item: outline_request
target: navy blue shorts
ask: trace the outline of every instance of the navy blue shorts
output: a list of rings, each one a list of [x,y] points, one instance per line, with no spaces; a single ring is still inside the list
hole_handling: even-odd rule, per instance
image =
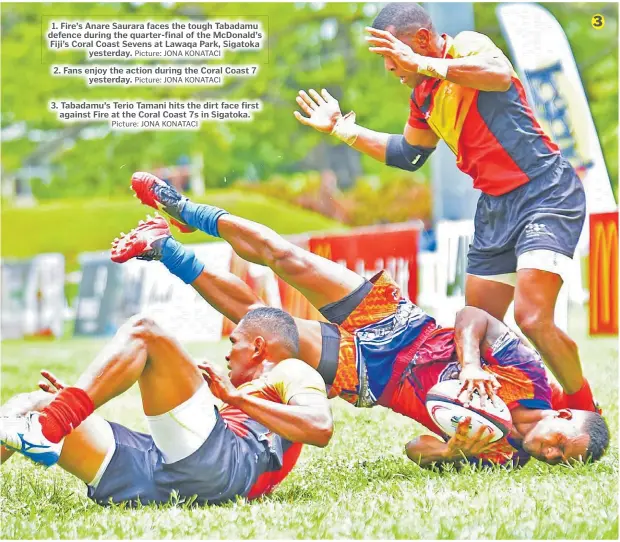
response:
[[[506,194],[500,196],[480,195],[475,216],[475,231],[473,241],[469,248],[467,273],[484,276],[516,272],[518,256],[533,250],[548,250],[572,258],[582,231],[586,213],[585,193],[581,181],[568,161],[562,158],[553,170]]]
[[[219,504],[233,500],[238,496],[245,497],[261,473],[268,469],[270,457],[267,447],[240,437],[231,431],[218,413],[216,425],[203,445],[191,455],[177,462],[169,464],[164,463],[162,455],[150,435],[133,431],[121,425],[110,422],[116,443],[116,450],[96,489],[88,486],[88,497],[101,505],[124,502],[147,504],[168,502],[173,491],[186,498],[196,495],[198,504]]]

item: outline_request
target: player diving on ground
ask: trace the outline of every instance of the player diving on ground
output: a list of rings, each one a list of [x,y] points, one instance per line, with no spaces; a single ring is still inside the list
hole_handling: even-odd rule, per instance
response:
[[[508,438],[491,444],[486,437],[463,439],[464,426],[452,439],[424,436],[410,442],[406,448],[408,456],[422,465],[437,461],[459,461],[465,456],[503,462],[512,459],[522,464],[530,455],[551,464],[578,458],[597,460],[608,445],[609,435],[605,421],[598,413],[567,408],[566,395],[551,384],[539,355],[525,344],[500,321],[480,309],[468,306],[457,314],[455,329],[441,329],[431,316],[403,297],[397,284],[384,271],[368,280],[338,264],[304,250],[286,240],[267,227],[232,215],[222,209],[190,201],[162,181],[147,173],[136,173],[132,179],[132,186],[141,201],[165,213],[185,231],[197,229],[227,241],[241,258],[270,267],[276,274],[307,297],[329,322],[295,319],[300,335],[300,358],[318,371],[327,384],[329,397],[339,396],[354,405],[364,407],[381,405],[414,419],[441,437],[445,436],[433,422],[425,408],[426,393],[437,382],[448,379],[460,379],[469,395],[476,388],[483,399],[497,394],[511,409],[514,429]],[[123,262],[130,258],[159,259],[175,275],[195,288],[207,302],[234,322],[238,322],[249,310],[263,304],[247,285],[231,273],[213,272],[171,236],[165,220],[158,217],[140,225],[129,234],[115,240],[112,252],[114,261]]]

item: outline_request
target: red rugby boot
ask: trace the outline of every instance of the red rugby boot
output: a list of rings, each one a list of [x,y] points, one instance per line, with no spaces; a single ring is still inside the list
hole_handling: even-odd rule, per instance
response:
[[[123,263],[133,258],[144,260],[159,260],[162,256],[161,248],[163,240],[171,236],[171,234],[168,224],[164,218],[160,216],[152,218],[150,216],[146,222],[141,220],[138,226],[127,234],[121,232],[121,237],[116,239],[112,242],[111,259],[117,263]]]

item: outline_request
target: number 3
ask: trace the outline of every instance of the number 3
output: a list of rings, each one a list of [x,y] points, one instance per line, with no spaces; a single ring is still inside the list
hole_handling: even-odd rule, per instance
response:
[[[592,27],[596,29],[600,29],[604,27],[605,25],[605,19],[603,15],[597,14],[592,17],[591,21]]]

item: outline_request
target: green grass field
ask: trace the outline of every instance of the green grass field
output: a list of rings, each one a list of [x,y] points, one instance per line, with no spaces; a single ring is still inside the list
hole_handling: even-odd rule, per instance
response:
[[[605,459],[593,465],[572,467],[550,467],[533,460],[521,471],[496,470],[426,471],[406,460],[402,446],[421,429],[415,422],[381,408],[357,410],[337,398],[332,402],[337,427],[330,445],[324,449],[306,448],[295,470],[272,495],[250,504],[242,501],[221,507],[187,508],[182,503],[128,510],[121,507],[101,508],[86,499],[84,485],[57,467],[45,470],[16,455],[2,467],[0,539],[73,539],[80,538],[163,539],[327,538],[416,539],[455,538],[466,539],[618,539],[618,428],[618,351],[616,338],[587,338],[585,316],[573,313],[571,334],[578,341],[586,371],[612,429],[613,443]],[[86,340],[63,340],[55,342],[7,342],[2,345],[2,403],[15,393],[34,389],[40,368],[46,367],[70,383],[94,356],[104,341]],[[146,429],[136,388],[101,409],[107,417],[140,430]],[[187,346],[193,355],[221,361],[228,345],[223,342],[215,344],[195,344]]]

